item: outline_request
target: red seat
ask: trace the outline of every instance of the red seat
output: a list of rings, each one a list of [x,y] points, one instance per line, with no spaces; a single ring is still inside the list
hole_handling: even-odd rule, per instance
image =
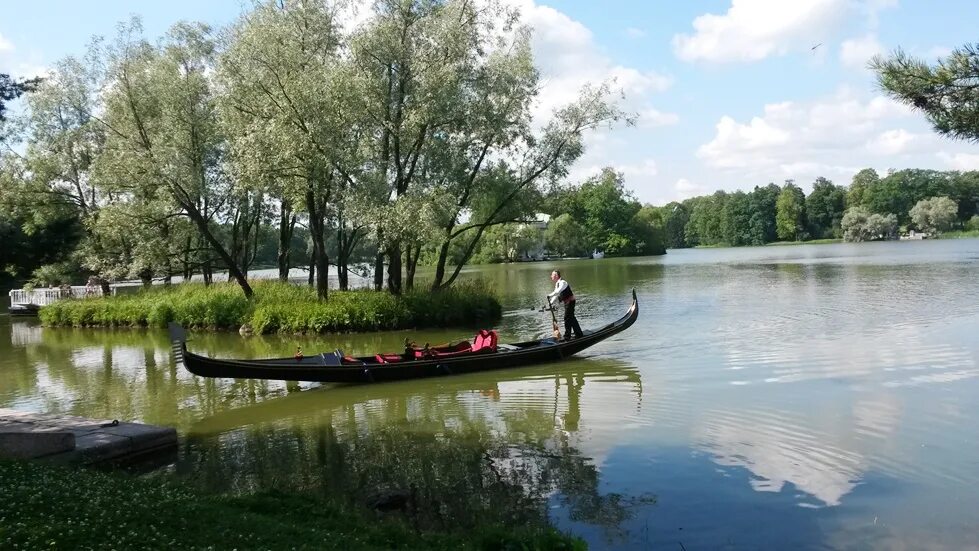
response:
[[[488,351],[495,352],[497,349],[498,335],[496,331],[480,330],[475,337],[471,351],[476,352]]]

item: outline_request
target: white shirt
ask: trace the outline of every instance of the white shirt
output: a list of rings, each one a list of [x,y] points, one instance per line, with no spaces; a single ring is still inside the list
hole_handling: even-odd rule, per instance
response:
[[[559,278],[555,283],[555,287],[553,292],[547,296],[549,300],[549,302],[553,305],[556,301],[562,291],[568,287],[568,283],[562,278]]]

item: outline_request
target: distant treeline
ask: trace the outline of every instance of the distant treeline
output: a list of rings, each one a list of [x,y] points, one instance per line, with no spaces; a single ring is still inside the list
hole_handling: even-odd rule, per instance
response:
[[[948,197],[957,205],[956,224],[963,226],[974,223],[973,218],[979,211],[979,171],[966,172],[913,169],[894,171],[881,178],[874,169],[863,169],[854,176],[849,186],[838,185],[822,177],[816,179],[808,196],[791,180],[781,186],[771,183],[765,186],[756,186],[753,191],[717,192],[657,207],[657,215],[663,227],[667,248],[726,245],[736,246],[759,245],[777,241],[801,241],[844,237],[842,222],[848,209],[859,207],[867,212],[885,217],[893,215],[901,229],[921,229],[912,220],[911,211],[919,201],[935,197]]]

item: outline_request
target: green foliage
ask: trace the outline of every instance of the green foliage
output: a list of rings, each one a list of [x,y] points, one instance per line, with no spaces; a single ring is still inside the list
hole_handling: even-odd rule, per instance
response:
[[[587,180],[579,186],[558,190],[548,202],[551,208],[567,209],[553,218],[545,235],[550,251],[577,256],[594,248],[602,251],[608,256],[628,256],[665,254],[665,237],[663,216],[659,209],[652,207],[643,207],[624,186],[623,175],[605,167],[600,174]]]
[[[880,86],[892,97],[923,112],[939,134],[971,141],[979,141],[979,81],[975,78],[979,72],[979,44],[969,44],[955,50],[935,65],[931,65],[900,50],[888,57],[876,56],[871,63],[871,67],[876,73]]]
[[[938,234],[951,228],[956,219],[958,207],[954,201],[947,197],[935,197],[919,201],[910,211],[911,222],[922,231],[933,234]]]
[[[877,184],[880,178],[877,172],[871,168],[867,168],[859,171],[853,177],[850,186],[846,192],[845,201],[845,207],[848,208],[855,206],[861,206],[864,202],[864,196],[867,188]]]
[[[968,231],[979,231],[979,215],[974,215],[964,224],[964,229]]]
[[[333,293],[329,301],[319,301],[313,288],[269,281],[255,284],[255,296],[249,301],[235,285],[226,283],[213,285],[189,284],[143,289],[136,293],[111,297],[63,300],[41,309],[40,318],[48,326],[152,327],[163,328],[171,320],[188,327],[236,330],[247,323],[256,333],[307,333],[381,330],[420,327],[462,326],[497,321],[502,314],[500,303],[493,293],[479,282],[468,282],[439,292],[411,291],[398,296],[383,292],[361,290]]]
[[[721,222],[721,226],[724,241],[733,246],[755,245],[762,243],[761,236],[754,234],[751,222],[752,218],[751,201],[750,196],[742,191],[738,191],[729,195],[724,207]]]
[[[666,254],[666,239],[661,210],[651,206],[644,206],[635,214],[630,222],[631,244],[631,254],[641,256]]]
[[[686,205],[674,202],[662,207],[663,211],[662,217],[664,221],[665,245],[668,248],[682,248],[690,246],[687,239],[686,230],[690,217],[690,212]]]
[[[583,228],[569,212],[564,213],[550,220],[545,233],[545,241],[547,249],[552,253],[562,256],[580,257],[590,253],[593,248],[588,239]]]
[[[247,549],[558,549],[584,549],[583,542],[542,526],[508,529],[495,522],[477,526],[468,534],[448,529],[418,531],[397,516],[385,519],[345,502],[349,497],[270,492],[237,496],[209,495],[161,478],[142,479],[121,474],[0,460],[0,519],[0,547],[29,549],[146,548],[193,549],[212,547]]]
[[[814,238],[818,239],[839,237],[841,233],[841,224],[846,202],[846,189],[835,185],[827,179],[820,177],[814,182],[812,192],[806,197],[805,208],[809,234]]]
[[[787,241],[801,240],[804,236],[805,193],[790,181],[785,184],[776,201],[776,232],[779,239]]]
[[[942,172],[931,170],[910,169],[893,172],[866,188],[862,205],[872,212],[880,214],[892,213],[897,215],[900,225],[906,225],[911,222],[909,212],[918,201],[928,198],[951,194],[955,180],[956,173]]]
[[[845,212],[841,224],[844,240],[848,242],[859,242],[892,239],[896,238],[898,224],[897,217],[892,214],[883,215],[876,213],[872,213],[862,207],[852,207]]]

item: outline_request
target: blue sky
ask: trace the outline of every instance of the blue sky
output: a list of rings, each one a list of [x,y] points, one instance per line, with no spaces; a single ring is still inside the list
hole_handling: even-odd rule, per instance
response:
[[[975,27],[979,20],[979,2],[962,0],[715,0],[692,2],[622,0],[602,2],[578,0],[505,0],[521,10],[524,21],[535,28],[535,55],[545,77],[540,114],[571,99],[580,84],[613,78],[626,94],[622,107],[640,115],[637,127],[597,131],[588,137],[588,149],[571,174],[578,181],[609,165],[624,172],[627,186],[643,201],[658,204],[720,189],[744,189],[792,178],[806,190],[818,175],[846,185],[855,171],[870,166],[882,173],[899,168],[979,169],[979,146],[937,138],[921,116],[885,98],[864,66],[868,56],[899,47],[929,60],[976,39]],[[116,24],[134,14],[141,16],[148,37],[159,37],[172,23],[186,18],[223,26],[235,20],[251,3],[232,0],[145,2],[115,0],[94,2],[39,0],[5,4],[0,19],[0,73],[37,74],[63,56],[82,53],[91,35],[113,36]]]

